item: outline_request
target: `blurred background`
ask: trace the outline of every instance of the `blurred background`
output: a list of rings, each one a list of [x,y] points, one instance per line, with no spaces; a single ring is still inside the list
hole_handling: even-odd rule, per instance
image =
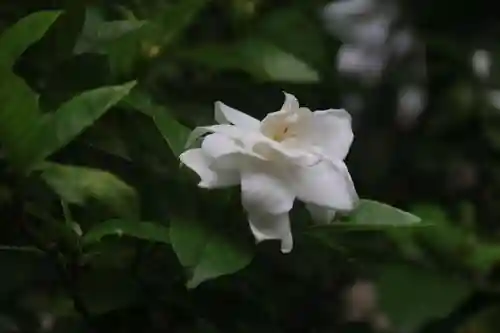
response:
[[[186,273],[167,242],[151,245],[146,237],[109,237],[92,248],[99,256],[81,252],[79,237],[99,221],[116,216],[101,204],[74,201],[65,189],[83,174],[55,174],[48,189],[36,176],[25,177],[2,156],[0,191],[2,221],[0,231],[0,332],[356,332],[489,333],[500,332],[500,108],[499,15],[491,1],[325,0],[93,0],[0,1],[0,26],[3,31],[25,16],[41,10],[64,10],[47,32],[17,60],[12,70],[38,95],[39,110],[48,114],[82,91],[137,80],[133,91],[70,143],[49,158],[53,161],[107,171],[131,185],[140,199],[142,219],[169,226],[178,216],[226,222],[241,215],[237,192],[200,193],[191,174],[178,168],[176,157],[185,137],[175,131],[213,123],[213,103],[219,100],[259,119],[282,106],[284,90],[295,95],[302,105],[315,109],[346,108],[352,116],[355,138],[347,163],[360,196],[384,202],[422,217],[429,227],[375,230],[338,229],[320,235],[304,233],[292,255],[281,256],[275,244],[260,244],[250,265],[235,274],[208,281],[193,290],[185,288]],[[127,206],[117,188],[95,190],[98,184],[90,181],[83,186],[90,195],[123,212]],[[68,216],[60,197],[69,202],[77,230],[70,237],[58,221]],[[3,108],[14,88],[4,79],[0,88]],[[26,34],[39,34],[35,24]]]

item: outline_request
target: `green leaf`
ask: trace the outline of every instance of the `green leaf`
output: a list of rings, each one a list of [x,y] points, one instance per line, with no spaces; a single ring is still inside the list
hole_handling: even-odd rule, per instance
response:
[[[483,241],[476,236],[471,230],[457,223],[453,223],[439,206],[421,204],[416,206],[411,210],[427,221],[433,224],[432,230],[421,230],[418,235],[420,242],[425,244],[430,248],[434,250],[434,256],[439,255],[448,263],[456,262],[460,267],[464,267],[469,269],[476,274],[488,274],[500,260],[500,245],[490,241]]]
[[[211,45],[180,53],[180,55],[186,59],[209,67],[216,70],[242,70],[260,80],[267,81],[274,81],[298,83],[314,83],[319,81],[319,74],[307,64],[293,55],[284,51],[275,45],[265,40],[253,38],[234,45],[217,46]]]
[[[175,156],[179,156],[185,149],[185,145],[191,131],[176,120],[169,109],[165,106],[154,103],[149,96],[144,93],[134,91],[124,99],[124,103],[133,108],[151,117],[155,125]]]
[[[116,219],[100,223],[92,228],[83,236],[82,241],[84,245],[88,245],[100,242],[103,237],[110,236],[119,236],[117,237],[127,236],[154,242],[164,243],[169,244],[170,242],[169,229],[164,226],[157,223],[148,222]]]
[[[251,40],[242,45],[242,50],[250,66],[265,73],[268,80],[275,81],[280,81],[298,83],[314,83],[319,81],[319,75],[315,70],[305,63],[291,54],[284,51],[272,44],[259,40]]]
[[[26,84],[23,80],[6,70],[0,70],[0,139],[9,161],[21,171],[29,172],[50,155],[66,145],[101,116],[129,92],[136,83],[132,82],[123,85],[104,87],[84,92],[65,103],[56,112],[43,115],[38,111],[38,97]]]
[[[422,224],[420,218],[412,214],[386,204],[371,200],[361,199],[356,209],[340,221],[331,223],[332,224],[311,227],[309,232],[315,234],[327,231],[335,231],[336,229],[349,230],[388,230],[392,227],[398,228],[403,227],[422,227],[431,225],[429,224]]]
[[[133,81],[123,85],[103,87],[84,92],[65,103],[53,114],[45,118],[41,129],[34,138],[37,140],[32,143],[34,149],[26,157],[27,161],[23,164],[29,168],[32,168],[49,156],[66,145],[103,115],[107,111],[125,96],[137,84]]]
[[[426,223],[432,223],[433,228],[430,230],[421,231],[420,235],[423,241],[436,251],[451,259],[460,248],[469,241],[472,235],[466,230],[463,227],[453,223],[448,217],[445,211],[438,206],[432,205],[417,205],[413,207],[412,212],[419,215]]]
[[[168,9],[155,21],[159,28],[158,28],[161,38],[161,46],[165,47],[165,46],[170,44],[176,38],[187,28],[194,18],[205,6],[210,0],[184,0]]]
[[[377,285],[380,303],[383,310],[398,329],[408,332],[415,332],[421,325],[430,320],[445,317],[472,293],[472,286],[464,280],[445,275],[442,271],[434,271],[414,266],[399,264],[388,264],[377,267],[378,272]]]
[[[60,11],[41,11],[29,15],[23,18],[4,32],[0,37],[0,66],[7,68],[11,68],[17,60],[30,45],[42,38],[61,13]]]
[[[352,213],[351,212],[345,224],[348,226],[366,226],[370,227],[399,226],[413,226],[419,224],[422,220],[417,216],[386,204],[371,200],[363,199]]]
[[[171,221],[170,230],[170,240],[179,260],[183,266],[191,271],[191,276],[187,284],[187,288],[195,288],[201,283],[207,280],[216,278],[220,276],[234,273],[246,267],[252,260],[253,254],[250,248],[246,246],[245,242],[238,241],[236,237],[231,237],[221,232],[220,233],[201,222],[175,219]]]
[[[300,6],[287,6],[271,12],[262,19],[257,28],[259,36],[273,43],[277,46],[290,53],[309,64],[320,66],[325,65],[330,66],[331,61],[328,59],[322,34],[324,29],[319,20],[312,19],[310,13]]]
[[[139,203],[137,195],[134,189],[116,176],[108,172],[92,168],[75,166],[64,165],[53,163],[44,163],[40,169],[42,178],[62,199],[70,203],[82,205],[92,198],[106,205],[117,214],[124,217],[137,218],[139,211]]]
[[[146,21],[130,20],[126,20],[112,21],[108,22],[103,19],[95,9],[87,8],[85,16],[85,22],[80,36],[74,48],[74,53],[78,54],[90,52],[105,53],[107,45],[111,42],[142,27],[146,24]]]
[[[173,43],[182,33],[187,28],[194,18],[208,2],[208,0],[185,0],[164,10],[162,10],[158,16],[150,20],[145,24],[113,40],[109,40],[104,47],[104,51],[109,57],[110,66],[113,73],[126,73],[130,71],[135,63],[141,56],[146,57],[153,57]]]
[[[38,111],[38,97],[27,85],[23,80],[7,70],[0,69],[0,139],[7,158],[15,165],[19,167],[19,161],[32,151],[31,147],[32,138],[41,128],[40,115]]]

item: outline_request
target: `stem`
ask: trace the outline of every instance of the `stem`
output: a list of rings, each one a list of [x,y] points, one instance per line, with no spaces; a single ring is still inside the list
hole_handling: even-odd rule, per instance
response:
[[[32,231],[26,223],[22,194],[16,192],[17,196],[13,200],[15,206],[13,211],[15,216],[13,220],[17,220],[21,230],[39,251],[43,252],[54,266],[66,291],[71,298],[75,309],[82,317],[88,327],[91,327],[91,317],[89,312],[78,292],[79,268],[77,258],[71,258],[69,270],[65,263],[63,254],[58,248],[47,244],[40,240],[36,233]]]
[[[70,262],[69,268],[65,263],[64,258],[59,252],[53,252],[51,256],[58,272],[64,287],[72,299],[75,310],[80,313],[80,314],[87,324],[90,326],[91,320],[91,316],[89,311],[86,306],[84,301],[80,295],[78,290],[79,278],[79,269],[78,265],[74,264],[74,261]]]

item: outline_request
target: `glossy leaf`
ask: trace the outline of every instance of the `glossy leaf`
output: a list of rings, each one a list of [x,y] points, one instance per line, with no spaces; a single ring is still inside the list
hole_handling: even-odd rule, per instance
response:
[[[41,177],[61,198],[69,203],[84,205],[90,199],[94,199],[106,205],[118,215],[129,217],[137,217],[139,213],[139,203],[137,195],[134,189],[116,176],[106,171],[85,167],[64,165],[53,163],[44,163],[41,169]]]

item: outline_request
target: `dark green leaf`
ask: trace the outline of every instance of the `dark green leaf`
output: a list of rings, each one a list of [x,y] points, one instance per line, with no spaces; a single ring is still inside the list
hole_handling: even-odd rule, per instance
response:
[[[68,144],[85,129],[92,124],[121,99],[128,94],[135,84],[135,81],[123,85],[103,87],[84,92],[65,103],[53,114],[45,118],[41,129],[36,137],[36,141],[32,143],[34,148],[30,155],[26,156],[28,159],[25,164],[28,168],[32,168],[56,151]]]
[[[20,162],[32,149],[31,144],[33,136],[40,131],[41,126],[40,119],[40,115],[38,111],[38,97],[26,84],[23,80],[7,70],[0,70],[0,140],[8,159],[15,165],[21,167]]]
[[[111,220],[97,224],[84,235],[82,240],[84,245],[89,245],[95,243],[100,242],[103,237],[110,236],[119,236],[117,237],[127,236],[141,239],[154,242],[166,243],[166,244],[170,243],[169,229],[157,223],[116,219],[117,220]]]
[[[195,17],[205,6],[210,0],[186,0],[180,2],[166,11],[155,22],[159,27],[161,39],[161,46],[164,47],[169,44],[177,37],[188,27]]]
[[[156,104],[145,94],[134,91],[123,101],[129,106],[144,113],[145,114],[151,117],[162,136],[176,157],[179,156],[185,149],[185,145],[191,131],[186,127],[179,123],[173,116],[170,110],[165,106]]]
[[[440,271],[435,271],[408,265],[389,264],[377,267],[378,275],[377,283],[382,310],[386,312],[396,327],[407,332],[415,332],[421,325],[429,320],[444,317],[468,297],[472,291],[471,285],[462,279],[449,276]]]
[[[170,232],[170,237],[172,245],[182,265],[191,270],[192,274],[187,284],[187,288],[195,288],[201,283],[207,280],[216,278],[220,276],[234,273],[246,267],[252,260],[253,254],[250,248],[246,246],[245,242],[238,241],[238,239],[212,229],[201,221],[191,221],[175,219],[171,221]]]
[[[277,46],[312,65],[326,65],[331,66],[331,60],[327,58],[326,54],[325,45],[322,34],[323,26],[313,18],[311,17],[309,12],[303,10],[302,6],[289,6],[272,12],[263,18],[258,28],[259,35],[269,41],[273,42]]]
[[[133,82],[118,86],[103,87],[82,93],[64,104],[53,114],[41,115],[38,110],[38,96],[18,77],[7,71],[3,71],[0,75],[0,137],[7,155],[11,162],[21,170],[29,172],[47,157],[67,144],[94,122],[129,92],[136,83]]]
[[[114,73],[125,73],[130,71],[134,63],[140,57],[154,57],[172,43],[189,25],[195,16],[205,5],[209,1],[205,0],[189,0],[182,1],[162,12],[158,17],[154,18],[144,25],[125,34],[120,37],[108,42],[104,47],[106,55],[108,53],[111,68]]]
[[[44,180],[61,198],[70,203],[77,204],[85,204],[91,197],[106,205],[117,214],[126,217],[138,217],[139,205],[137,194],[134,189],[116,176],[108,172],[100,170],[84,167],[63,165],[54,163],[44,163],[41,168],[42,173],[41,175]]]
[[[43,37],[49,28],[59,16],[62,13],[59,11],[41,11],[29,15],[25,17],[12,26],[0,36],[0,66],[7,68],[11,68],[22,53],[31,45]]]
[[[81,35],[76,44],[74,50],[74,54],[79,54],[89,52],[105,53],[107,44],[119,38],[140,28],[146,24],[146,21],[129,20],[124,20],[107,22],[94,10],[90,8],[86,9],[85,21]]]
[[[272,43],[259,39],[250,39],[234,45],[218,46],[208,46],[183,52],[182,56],[189,60],[209,67],[216,70],[241,70],[246,72],[260,80],[267,81],[277,81],[297,83],[313,83],[319,81],[319,76],[317,72],[308,65],[293,55],[284,51]]]

